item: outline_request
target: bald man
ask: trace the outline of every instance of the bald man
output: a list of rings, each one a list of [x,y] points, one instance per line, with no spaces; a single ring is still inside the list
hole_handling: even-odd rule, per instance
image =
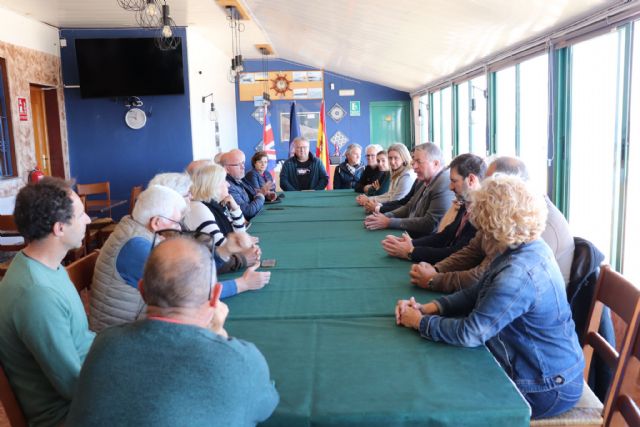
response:
[[[269,417],[277,405],[279,398],[270,376],[267,364],[262,354],[253,344],[229,336],[223,327],[229,310],[219,299],[220,285],[216,283],[216,274],[209,249],[192,239],[180,237],[164,241],[153,250],[146,265],[140,290],[147,305],[147,319],[131,324],[114,327],[102,332],[94,342],[81,373],[72,405],[65,426],[105,425],[184,425],[187,419],[189,425],[220,425],[253,426]]]
[[[229,193],[240,207],[245,218],[249,220],[256,216],[263,208],[265,201],[265,195],[272,191],[268,188],[254,189],[245,179],[245,155],[240,149],[234,149],[229,152],[224,154],[221,159],[222,165],[225,169],[227,173],[226,179],[229,184]]]

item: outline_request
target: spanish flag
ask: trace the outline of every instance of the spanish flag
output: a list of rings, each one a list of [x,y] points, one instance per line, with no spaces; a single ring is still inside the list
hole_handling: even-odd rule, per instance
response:
[[[330,166],[328,150],[328,146],[326,136],[326,129],[324,107],[324,100],[322,100],[320,110],[320,116],[318,130],[318,134],[316,148],[316,157],[321,160],[323,164],[328,175],[331,177],[330,170]],[[328,190],[332,189],[332,182],[331,178],[329,184],[327,187]]]

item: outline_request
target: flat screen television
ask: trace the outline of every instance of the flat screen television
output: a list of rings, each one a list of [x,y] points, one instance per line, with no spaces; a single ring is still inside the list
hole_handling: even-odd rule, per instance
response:
[[[107,39],[75,39],[81,98],[89,98],[126,96],[159,95],[184,94],[184,84],[182,52],[182,42],[173,50],[161,50],[157,47],[153,38],[111,38]]]

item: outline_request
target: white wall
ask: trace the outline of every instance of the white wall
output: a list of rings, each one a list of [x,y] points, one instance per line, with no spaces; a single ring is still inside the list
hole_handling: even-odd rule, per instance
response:
[[[38,21],[23,16],[4,8],[0,7],[0,40],[12,44],[51,54],[60,57],[58,29]]]
[[[213,100],[218,116],[220,139],[220,150],[226,151],[237,147],[237,133],[235,95],[235,86],[227,80],[228,71],[230,66],[230,58],[196,26],[188,26],[187,30],[190,97],[193,154],[194,159],[211,158],[219,151],[215,148],[214,122],[210,121],[209,116],[211,97],[207,98],[206,102],[202,104],[202,96],[213,93]]]

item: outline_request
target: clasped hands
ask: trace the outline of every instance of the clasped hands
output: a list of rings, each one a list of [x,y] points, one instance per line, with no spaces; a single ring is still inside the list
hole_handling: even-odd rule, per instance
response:
[[[382,246],[385,251],[391,256],[406,259],[409,252],[413,250],[414,246],[410,237],[407,233],[403,233],[402,236],[398,237],[393,235],[387,235],[382,242]]]
[[[439,312],[438,306],[434,303],[421,304],[417,302],[413,296],[408,300],[398,300],[396,305],[395,312],[396,324],[415,329],[419,329],[421,319],[423,315],[432,314],[438,314]]]
[[[364,224],[367,229],[371,230],[384,229],[389,227],[390,219],[383,214],[378,212],[374,212],[374,213],[366,217],[364,221]]]

